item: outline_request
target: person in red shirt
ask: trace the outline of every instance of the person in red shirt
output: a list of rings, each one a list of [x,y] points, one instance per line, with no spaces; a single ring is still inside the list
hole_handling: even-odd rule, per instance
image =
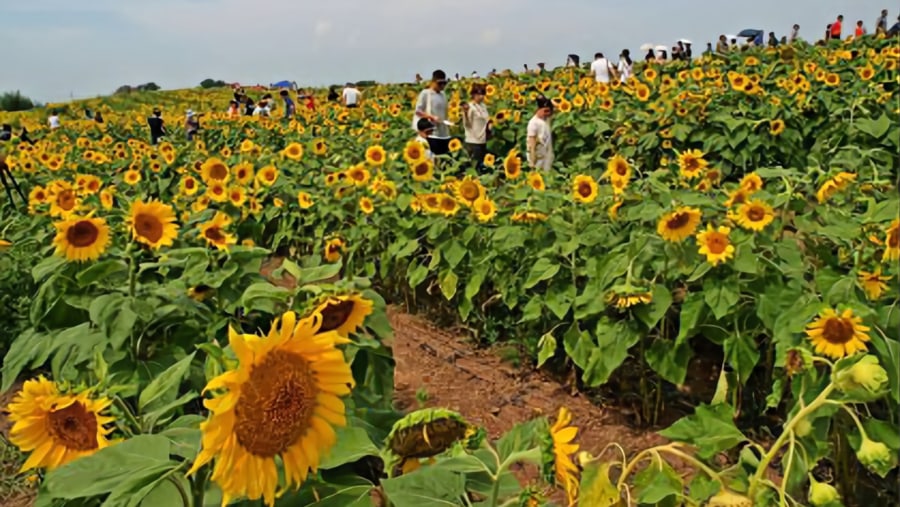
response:
[[[831,26],[831,39],[841,40],[843,15],[839,15],[836,20]]]
[[[864,36],[867,35],[867,31],[862,20],[858,20],[856,26],[854,35],[856,39]]]

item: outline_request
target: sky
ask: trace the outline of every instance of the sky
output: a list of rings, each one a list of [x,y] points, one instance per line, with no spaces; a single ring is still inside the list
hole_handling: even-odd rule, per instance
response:
[[[427,77],[436,68],[466,76],[475,70],[484,76],[491,68],[520,70],[525,63],[547,62],[548,66],[562,65],[570,52],[586,60],[599,50],[615,58],[623,48],[630,48],[633,56],[641,56],[638,47],[647,42],[672,46],[680,37],[693,41],[695,53],[702,52],[707,42],[749,27],[786,35],[795,22],[801,25],[801,37],[817,41],[837,14],[845,14],[845,36],[860,18],[871,31],[882,8],[889,8],[889,25],[897,19],[897,3],[887,0],[326,0],[319,1],[283,0],[0,0],[0,92],[15,90],[45,103],[110,94],[122,84],[136,85],[152,81],[167,89],[193,87],[206,78],[251,84],[292,80],[305,87],[364,80],[387,82],[411,81],[417,72]]]

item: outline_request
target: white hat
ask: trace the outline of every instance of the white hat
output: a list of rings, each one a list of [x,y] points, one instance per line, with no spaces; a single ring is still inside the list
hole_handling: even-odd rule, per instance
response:
[[[192,117],[194,114],[194,112],[190,109],[189,108],[186,112],[186,116],[188,117]]]

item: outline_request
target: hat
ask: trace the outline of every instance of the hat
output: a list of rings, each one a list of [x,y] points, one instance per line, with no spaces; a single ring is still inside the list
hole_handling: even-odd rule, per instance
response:
[[[186,116],[188,117],[192,117],[194,114],[194,112],[190,109],[189,108],[186,112]]]
[[[420,118],[417,122],[416,126],[418,131],[424,131],[431,130],[435,128],[434,124],[427,118]]]

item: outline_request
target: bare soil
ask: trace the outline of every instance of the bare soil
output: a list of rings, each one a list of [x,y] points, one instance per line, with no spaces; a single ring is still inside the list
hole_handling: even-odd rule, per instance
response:
[[[36,497],[36,490],[27,480],[25,474],[17,473],[24,459],[8,441],[9,434],[12,424],[9,420],[6,408],[23,386],[20,382],[15,384],[6,392],[0,394],[0,436],[2,440],[0,444],[0,489],[0,504],[4,507],[29,507],[33,505]]]

